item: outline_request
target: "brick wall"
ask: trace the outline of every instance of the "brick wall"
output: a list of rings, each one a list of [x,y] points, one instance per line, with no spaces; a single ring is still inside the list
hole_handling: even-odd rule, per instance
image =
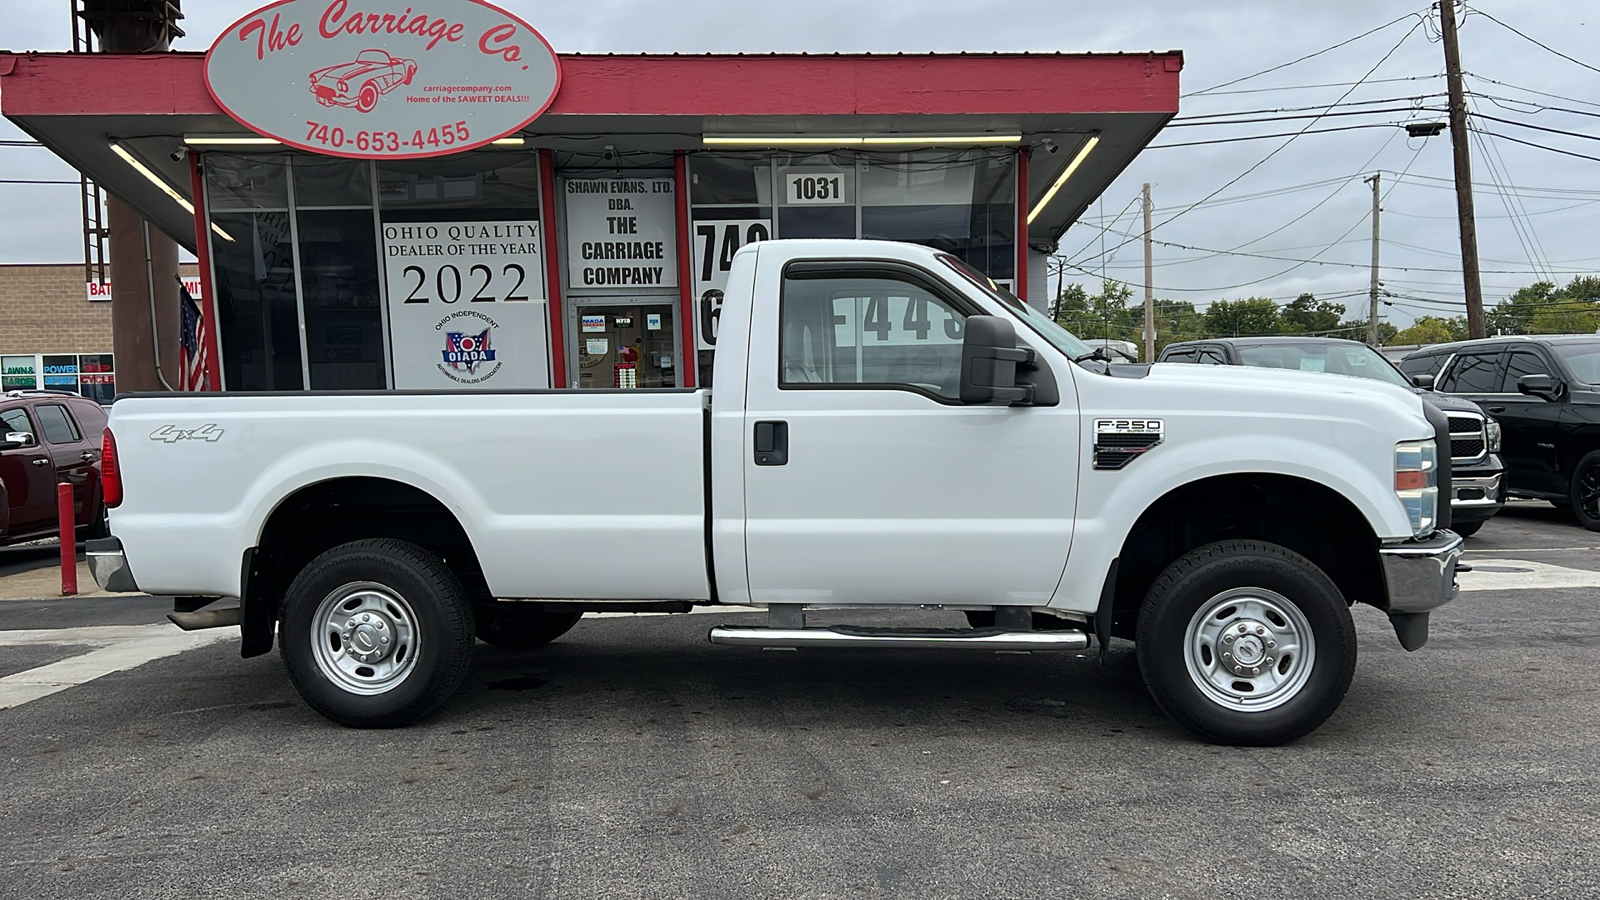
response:
[[[51,265],[0,265],[0,354],[107,353],[112,351],[111,302],[91,302],[87,299],[83,265],[78,264],[55,264]],[[180,266],[183,277],[194,277],[198,271],[194,263]]]

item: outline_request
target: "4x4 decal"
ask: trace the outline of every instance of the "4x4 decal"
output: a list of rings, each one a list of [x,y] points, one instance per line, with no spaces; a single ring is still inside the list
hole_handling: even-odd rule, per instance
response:
[[[226,430],[215,424],[206,424],[195,428],[187,429],[181,429],[171,425],[163,426],[152,432],[149,436],[150,440],[171,444],[179,441],[192,440],[215,442],[221,439]]]

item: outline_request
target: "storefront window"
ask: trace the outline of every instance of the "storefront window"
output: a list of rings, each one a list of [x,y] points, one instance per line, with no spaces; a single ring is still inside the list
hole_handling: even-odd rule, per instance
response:
[[[861,212],[861,238],[905,241],[947,251],[995,280],[1015,277],[1015,155],[1009,151],[970,151],[958,153],[910,153],[872,156],[862,165]]]
[[[79,356],[79,385],[81,394],[102,404],[110,404],[115,396],[115,381],[113,355],[109,353],[102,354],[84,354]]]
[[[286,172],[288,156],[238,157],[209,153],[205,156],[208,196],[208,208],[214,212],[219,211],[266,209],[286,210],[289,204]]]
[[[383,317],[381,307],[375,225],[371,209],[302,209],[297,212],[301,293],[305,313],[306,347],[311,390],[359,390],[382,389],[387,383],[384,360]]]
[[[31,355],[0,356],[0,390],[34,389],[38,388],[37,375],[38,368],[36,357]]]
[[[211,217],[216,225],[235,239],[228,241],[213,238],[211,246],[224,383],[229,390],[248,391],[301,390],[304,386],[291,228],[287,210],[241,213],[216,213]]]

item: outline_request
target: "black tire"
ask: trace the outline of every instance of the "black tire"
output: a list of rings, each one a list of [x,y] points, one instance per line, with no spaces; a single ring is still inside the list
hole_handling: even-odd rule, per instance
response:
[[[1581,458],[1574,468],[1568,499],[1572,512],[1583,527],[1591,531],[1600,531],[1600,451],[1592,451]]]
[[[540,609],[538,604],[500,604],[492,606],[479,606],[475,608],[476,635],[479,640],[497,647],[516,650],[531,649],[546,645],[568,632],[582,618],[582,611],[554,613]]]
[[[1227,745],[1274,746],[1295,740],[1320,726],[1337,708],[1351,684],[1356,660],[1356,634],[1346,601],[1331,580],[1309,560],[1282,547],[1260,541],[1230,540],[1199,547],[1170,565],[1154,582],[1141,609],[1136,634],[1136,653],[1146,685],[1162,710],[1201,739]]]
[[[1480,530],[1487,520],[1481,520],[1469,523],[1453,523],[1450,529],[1462,537],[1469,537],[1475,534]]]
[[[408,725],[441,707],[460,686],[473,658],[473,611],[459,579],[436,555],[417,545],[394,539],[369,539],[340,545],[313,560],[295,577],[285,596],[280,634],[282,652],[293,684],[310,707],[337,723],[360,728],[386,728]],[[372,648],[371,659],[358,658],[362,646]]]

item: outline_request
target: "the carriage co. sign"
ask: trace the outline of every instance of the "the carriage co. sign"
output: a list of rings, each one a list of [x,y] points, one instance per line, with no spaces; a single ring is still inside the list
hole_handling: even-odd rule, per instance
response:
[[[205,71],[209,92],[230,116],[257,132],[294,147],[335,156],[375,159],[402,159],[443,155],[477,147],[516,132],[541,114],[554,99],[561,78],[558,58],[543,37],[519,17],[480,0],[283,0],[245,16],[222,33],[207,53]]]

